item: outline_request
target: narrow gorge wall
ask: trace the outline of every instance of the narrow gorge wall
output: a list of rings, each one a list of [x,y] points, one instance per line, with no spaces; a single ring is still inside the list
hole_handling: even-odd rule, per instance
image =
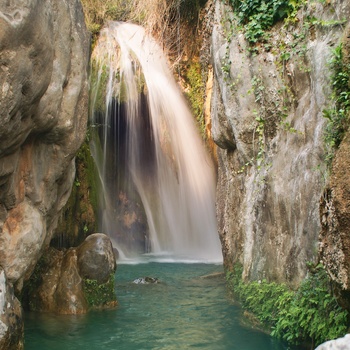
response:
[[[21,331],[20,309],[17,301],[13,294],[14,286],[20,291],[23,282],[31,273],[44,248],[48,246],[56,226],[59,213],[69,197],[75,173],[74,157],[85,136],[87,120],[87,74],[90,40],[86,30],[81,5],[78,0],[18,0],[14,1],[1,1],[0,6],[0,285],[0,349],[14,349],[21,348]]]
[[[223,246],[225,266],[230,269],[237,261],[243,264],[243,277],[256,280],[265,278],[297,286],[305,276],[307,262],[316,262],[318,258],[318,239],[320,231],[319,203],[327,177],[326,173],[323,132],[325,124],[323,111],[331,102],[330,70],[328,62],[333,48],[338,45],[349,17],[350,5],[347,1],[310,2],[298,11],[296,19],[291,24],[277,23],[271,31],[268,42],[250,47],[234,21],[231,7],[224,5],[222,1],[216,1],[212,39],[212,48],[214,71],[214,84],[212,102],[212,132],[214,140],[218,147],[218,187],[217,212],[220,236]]]
[[[330,275],[335,284],[340,300],[346,308],[350,309],[350,172],[350,159],[349,155],[350,147],[350,131],[348,130],[345,135],[334,158],[332,165],[332,172],[320,202],[320,215],[322,228],[320,238],[320,253]],[[342,38],[342,43],[343,63],[350,67],[350,24],[346,25]]]

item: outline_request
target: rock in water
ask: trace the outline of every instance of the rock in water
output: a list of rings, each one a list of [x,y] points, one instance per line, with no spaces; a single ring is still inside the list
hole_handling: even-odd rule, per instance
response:
[[[105,308],[114,307],[116,303],[114,288],[114,279],[111,281],[111,275],[116,271],[116,263],[111,242],[106,235],[100,233],[88,236],[84,242],[77,248],[71,248],[66,251],[59,251],[51,247],[46,252],[33,275],[36,276],[29,288],[29,308],[34,311],[53,312],[63,314],[79,314],[86,313],[90,307],[101,307]],[[90,302],[88,293],[93,293],[93,306]],[[86,279],[89,285],[88,292],[86,289]],[[111,283],[106,286],[107,282]]]
[[[323,344],[319,345],[315,350],[350,350],[350,334],[348,334],[341,338],[334,340],[328,341]]]
[[[134,284],[155,284],[159,283],[159,282],[158,278],[150,277],[140,277],[142,278],[138,278],[133,281]]]
[[[59,282],[55,292],[55,300],[56,312],[62,314],[77,314],[86,313],[88,309],[88,304],[85,297],[82,286],[82,279],[77,268],[77,252],[75,248],[70,248],[63,257]]]
[[[83,278],[95,280],[99,283],[106,283],[112,273],[114,273],[116,269],[116,260],[112,244],[108,236],[100,233],[89,235],[86,239],[77,249],[78,255],[78,263],[80,274]]]

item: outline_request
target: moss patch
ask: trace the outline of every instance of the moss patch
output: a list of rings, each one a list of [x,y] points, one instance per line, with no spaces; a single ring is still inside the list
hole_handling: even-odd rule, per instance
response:
[[[89,137],[88,135],[78,152],[76,158],[76,174],[70,197],[64,208],[57,228],[55,232],[55,237],[50,244],[58,249],[77,246],[83,242],[88,235],[97,231],[98,195],[98,190],[99,186],[97,172],[95,164],[89,148]]]
[[[108,308],[113,307],[117,305],[116,293],[115,288],[115,275],[111,274],[109,279],[106,283],[102,284],[98,284],[97,280],[83,279],[83,289],[86,299],[90,308]]]
[[[200,63],[196,62],[191,62],[188,66],[186,70],[184,70],[184,77],[186,82],[186,86],[185,88],[186,92],[186,96],[190,104],[192,112],[195,117],[201,134],[204,139],[206,135],[205,125],[204,112],[204,102],[205,88],[202,77],[202,72]]]

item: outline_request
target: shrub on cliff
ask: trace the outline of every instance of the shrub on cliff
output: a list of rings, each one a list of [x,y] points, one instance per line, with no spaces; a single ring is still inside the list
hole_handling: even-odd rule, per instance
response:
[[[341,308],[332,294],[328,276],[321,264],[310,270],[309,276],[303,281],[298,290],[292,291],[285,285],[264,280],[245,283],[241,280],[242,272],[242,266],[236,265],[233,271],[227,274],[227,279],[235,295],[242,303],[243,307],[254,314],[261,323],[272,330],[271,334],[286,341],[291,344],[299,344],[306,341],[310,341],[315,345],[322,343],[328,340],[337,338],[344,335],[347,330],[349,317],[348,312]]]
[[[263,41],[265,38],[265,33],[273,24],[282,19],[295,13],[299,6],[300,0],[272,0],[268,1],[252,0],[230,0],[230,1],[238,20],[238,24],[242,26],[245,33],[246,38],[251,45],[259,41]]]
[[[82,0],[83,8],[84,8],[85,20],[88,28],[93,34],[97,34],[100,30],[106,21],[111,20],[127,20],[130,15],[131,10],[133,1],[131,0],[126,1],[124,0]]]
[[[324,117],[328,119],[328,123],[325,132],[325,142],[328,149],[328,153],[326,157],[326,161],[329,165],[332,160],[335,150],[339,148],[340,144],[344,137],[349,127],[350,99],[350,87],[349,83],[350,79],[350,63],[344,54],[343,44],[341,42],[332,52],[332,56],[329,62],[330,68],[332,73],[331,77],[332,93],[332,107],[324,110],[323,113]]]

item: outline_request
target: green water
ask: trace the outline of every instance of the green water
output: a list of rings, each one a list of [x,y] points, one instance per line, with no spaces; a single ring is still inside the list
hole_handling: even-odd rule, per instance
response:
[[[74,316],[67,316],[27,313],[25,320],[25,350],[73,350],[80,349],[99,350],[103,349],[128,350],[170,350],[174,349],[245,350],[277,350],[288,349],[285,345],[263,333],[255,331],[244,325],[244,320],[241,309],[234,304],[226,288],[223,275],[205,278],[201,277],[223,271],[221,265],[196,263],[195,264],[148,261],[140,264],[128,264],[118,265],[117,276],[117,294],[119,305],[117,309],[105,311],[94,311],[86,315]],[[157,277],[161,283],[155,284],[133,284],[134,279],[146,276]]]

